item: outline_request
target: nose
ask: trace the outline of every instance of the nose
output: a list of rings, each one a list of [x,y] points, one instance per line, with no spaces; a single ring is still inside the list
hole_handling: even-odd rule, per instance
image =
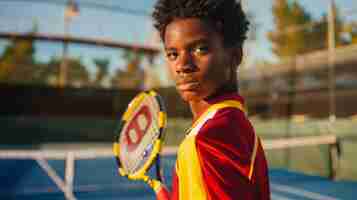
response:
[[[176,72],[179,73],[189,73],[194,71],[195,70],[195,66],[194,63],[193,58],[190,52],[183,52],[179,57],[179,59],[177,63]]]

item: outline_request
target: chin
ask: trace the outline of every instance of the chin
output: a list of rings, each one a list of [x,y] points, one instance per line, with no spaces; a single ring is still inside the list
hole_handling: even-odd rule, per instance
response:
[[[186,102],[195,101],[199,101],[204,99],[205,97],[206,96],[202,95],[195,91],[179,91],[179,93],[182,99]]]

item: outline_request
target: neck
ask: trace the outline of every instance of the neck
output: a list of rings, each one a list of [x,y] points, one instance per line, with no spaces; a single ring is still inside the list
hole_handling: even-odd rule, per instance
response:
[[[238,92],[238,85],[236,83],[232,83],[228,82],[229,83],[225,84],[216,90],[217,91],[213,93],[204,99],[209,102],[210,102],[210,100],[215,98],[216,97],[226,93]]]
[[[190,101],[189,103],[191,111],[193,115],[193,122],[195,122],[200,116],[208,108],[212,102],[211,100],[217,97],[226,93],[237,92],[238,88],[237,84],[233,83],[234,84],[228,83],[218,88],[214,93],[203,99],[196,101]]]
[[[193,101],[189,102],[190,108],[193,115],[193,122],[195,122],[200,116],[210,105],[207,101],[203,100],[199,101]]]

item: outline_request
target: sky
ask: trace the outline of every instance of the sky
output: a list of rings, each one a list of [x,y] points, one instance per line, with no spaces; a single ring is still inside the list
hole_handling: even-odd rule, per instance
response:
[[[110,6],[119,6],[124,9],[140,10],[144,13],[150,13],[156,0],[77,0],[79,6],[80,12],[79,16],[72,18],[69,25],[69,34],[78,37],[86,37],[108,39],[129,43],[159,45],[153,42],[155,37],[150,17],[146,16],[138,16],[116,10],[101,9],[100,7],[85,7],[89,3],[98,3]],[[64,34],[64,7],[66,0],[0,0],[0,31],[25,32],[31,30],[35,22],[38,26],[39,32],[57,34]],[[271,10],[273,0],[242,0],[244,9],[253,15],[255,20],[258,25],[257,40],[246,45],[247,52],[253,61],[261,60],[276,61],[275,57],[271,51],[271,45],[266,36],[267,32],[273,29],[274,25]],[[89,48],[88,46],[72,45],[69,49],[71,55],[81,58],[85,64],[94,70],[93,58],[97,57],[102,58],[110,58],[112,71],[119,67],[123,67],[123,61],[120,56],[120,51],[108,48]],[[61,56],[63,47],[59,44],[40,42],[36,46],[38,59],[45,61],[49,60],[52,56]],[[329,0],[297,0],[316,19],[327,12]],[[337,5],[345,16],[342,17],[347,20],[357,20],[357,0],[336,0]],[[7,42],[0,39],[0,53]],[[350,9],[354,10],[354,13],[347,14]],[[165,65],[162,61],[158,61],[158,65]],[[159,67],[157,70],[164,69]]]

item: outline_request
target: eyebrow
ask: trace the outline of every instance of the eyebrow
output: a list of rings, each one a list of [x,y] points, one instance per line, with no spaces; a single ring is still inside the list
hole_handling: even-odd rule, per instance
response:
[[[209,43],[209,39],[207,38],[198,38],[200,39],[195,39],[187,43],[189,44],[184,47],[190,49],[199,44],[205,43],[207,44]],[[171,47],[167,48],[165,45],[165,51],[172,51],[177,49],[173,47]]]

